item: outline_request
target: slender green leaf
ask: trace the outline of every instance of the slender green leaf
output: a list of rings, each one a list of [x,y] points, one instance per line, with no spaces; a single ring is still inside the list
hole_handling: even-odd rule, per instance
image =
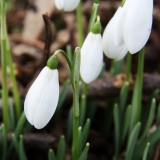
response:
[[[81,141],[82,145],[82,148],[85,146],[88,135],[90,127],[90,119],[87,119],[82,131],[82,143]]]
[[[123,119],[123,115],[126,105],[128,96],[129,88],[129,83],[127,80],[122,87],[120,93],[120,101],[119,105],[120,111],[120,119],[122,120]]]
[[[91,121],[95,119],[94,118],[96,112],[97,106],[97,102],[93,100],[91,102],[87,103],[87,108],[86,106],[87,110],[86,117],[88,117]]]
[[[122,131],[121,144],[122,145],[125,139],[127,132],[129,129],[130,120],[131,114],[131,107],[133,106],[129,105],[126,110],[122,125]]]
[[[15,127],[15,119],[13,107],[13,102],[10,98],[9,101],[9,127],[11,131],[13,131]]]
[[[132,60],[132,56],[130,52],[127,53],[126,64],[126,81],[129,81],[130,80],[131,68]]]
[[[140,118],[141,113],[141,109],[142,103],[141,105],[142,91],[142,87],[143,75],[144,59],[144,48],[142,48],[138,55],[138,68],[136,80],[134,86],[134,90],[132,100],[132,112],[131,117],[130,132],[132,129],[139,120]]]
[[[147,143],[147,144],[143,153],[143,155],[142,160],[147,160],[147,156],[150,144],[151,143]]]
[[[67,49],[66,47],[68,57],[70,61],[71,63],[73,59],[73,57],[71,45],[67,45]]]
[[[135,150],[133,159],[139,160],[142,156],[143,150],[144,152],[145,147],[148,142],[150,143],[150,146],[154,145],[160,138],[160,127],[158,127],[155,131],[146,138],[140,143],[137,144],[139,145],[137,145]]]
[[[2,131],[2,127],[0,125],[0,158],[2,158],[3,152],[3,140]]]
[[[13,144],[18,156],[19,156],[19,146],[18,141],[14,133],[12,135],[12,140]]]
[[[79,151],[79,157],[83,149],[82,142],[82,127],[79,127],[78,130],[78,137]]]
[[[26,121],[26,117],[24,113],[24,111],[21,115],[21,116],[19,120],[16,128],[14,133],[17,138],[21,133],[23,129],[23,127]]]
[[[142,113],[143,113],[141,117],[141,120],[142,124],[146,123],[146,119],[148,119],[148,116],[150,112],[150,108],[152,101],[153,98],[157,99],[156,98],[159,94],[159,89],[155,89],[151,95],[148,99],[146,104],[145,107],[142,108]]]
[[[57,160],[64,160],[65,154],[66,144],[65,143],[65,139],[64,135],[62,135],[58,145],[57,156]]]
[[[113,114],[114,119],[115,133],[115,151],[114,155],[115,159],[117,158],[119,153],[119,149],[120,135],[120,124],[119,111],[118,104],[115,104],[114,107],[114,116]]]
[[[123,67],[124,63],[124,59],[123,59],[119,61],[113,60],[112,63],[110,71],[110,75],[113,76],[118,74],[122,72]]]
[[[157,120],[160,124],[160,102],[158,106],[157,116]]]
[[[61,108],[62,104],[63,104],[65,99],[68,92],[69,84],[70,84],[70,80],[69,79],[67,80],[66,81],[63,85],[59,98],[59,100],[58,105],[56,110],[59,111]]]
[[[1,125],[2,131],[2,137],[3,151],[2,160],[5,160],[7,155],[7,138],[6,131],[4,125],[4,124]]]
[[[57,160],[57,159],[53,150],[51,149],[49,149],[48,155],[48,159],[51,160]]]
[[[72,105],[69,112],[68,121],[67,129],[67,133],[66,136],[67,134],[67,139],[68,143],[71,143],[72,134],[73,124],[73,108]]]
[[[77,22],[78,36],[78,46],[82,47],[83,41],[84,43],[84,38],[83,25],[82,18],[83,20],[82,15],[82,2],[80,1],[76,9],[76,14]]]
[[[24,148],[23,141],[23,137],[24,136],[20,135],[19,148],[19,156],[20,160],[27,160],[27,159]]]
[[[80,120],[79,124],[82,125],[83,125],[85,119],[86,111],[86,95],[82,94],[81,96],[80,109]]]
[[[143,133],[139,141],[139,143],[142,141],[147,134],[152,123],[154,118],[156,106],[156,100],[154,99],[152,99],[152,103],[150,109],[149,116],[146,123]]]
[[[138,135],[140,130],[141,124],[139,121],[132,130],[130,134],[127,146],[126,157],[125,155],[125,160],[131,160],[133,155],[134,150],[136,142],[137,142]]]
[[[89,147],[89,143],[86,143],[86,145],[79,159],[80,160],[87,160],[88,153]]]

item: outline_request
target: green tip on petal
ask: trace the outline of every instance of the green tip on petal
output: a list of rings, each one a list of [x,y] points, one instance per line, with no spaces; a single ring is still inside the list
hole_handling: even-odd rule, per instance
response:
[[[126,1],[127,0],[122,0],[121,5],[121,7],[123,7]]]
[[[100,21],[100,17],[98,15],[97,17],[97,21],[93,24],[92,29],[92,33],[96,34],[100,34],[102,29]]]
[[[48,59],[47,63],[46,67],[47,66],[51,69],[53,69],[51,70],[57,69],[58,65],[58,60],[57,56],[53,55]]]

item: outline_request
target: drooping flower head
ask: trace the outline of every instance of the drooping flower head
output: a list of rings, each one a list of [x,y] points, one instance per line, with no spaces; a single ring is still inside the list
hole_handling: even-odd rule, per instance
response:
[[[124,41],[128,50],[133,54],[137,52],[143,48],[147,42],[149,38],[151,32],[152,24],[152,20],[153,4],[153,0],[127,0],[123,8],[123,15],[122,15],[118,25],[117,26],[118,31],[116,39],[120,39],[117,37],[121,37],[121,41],[118,42],[117,45],[121,44],[123,39],[123,41]]]
[[[116,42],[116,37],[117,31],[116,33],[117,29],[117,26],[120,20],[123,13],[123,11],[122,7],[119,7],[118,9],[106,27],[103,34],[102,45],[103,43],[103,48],[104,52],[107,57],[112,58],[117,60],[121,60],[126,55],[128,51],[124,42],[121,45],[117,46],[115,42]]]
[[[26,96],[26,98],[24,104],[24,110],[27,120],[31,123],[29,124],[34,125],[35,128],[40,129],[44,127],[49,122],[55,111],[58,103],[59,95],[59,84],[58,71],[56,65],[58,64],[51,65],[51,59],[49,59],[46,67],[43,68],[39,75],[34,82],[30,88]]]
[[[112,58],[119,60],[123,58],[126,54],[128,50],[131,54],[133,54],[141,50],[147,42],[150,35],[152,24],[153,1],[154,0],[126,0],[126,1],[123,7],[121,5],[118,9],[115,14],[106,27],[106,28],[103,35],[103,49],[107,57]]]
[[[101,31],[101,25],[99,21],[97,21],[93,26],[91,33],[90,31],[86,38],[81,49],[81,57],[80,74],[82,79],[85,83],[89,83],[96,79],[100,73],[102,68],[103,62],[103,53],[102,46]]]

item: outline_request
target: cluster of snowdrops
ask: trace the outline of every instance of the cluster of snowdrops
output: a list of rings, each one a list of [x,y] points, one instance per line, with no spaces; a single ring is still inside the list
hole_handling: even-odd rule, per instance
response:
[[[103,36],[101,36],[101,27],[100,18],[98,15],[81,48],[80,55],[80,74],[81,78],[84,82],[88,84],[96,79],[99,75],[102,69],[103,63],[103,52],[108,57],[114,59],[119,60],[123,59],[128,52],[131,54],[137,53],[139,51],[144,47],[147,42],[150,35],[152,24],[153,0],[123,0],[121,4],[118,8],[116,12],[110,21],[107,25],[104,31]],[[58,64],[57,55],[53,54],[46,64],[46,67],[44,67],[35,81],[30,88],[28,92],[25,100],[24,107],[25,114],[28,120],[35,128],[40,129],[44,127],[49,122],[53,115],[56,109],[58,103],[59,95],[59,85],[57,65]],[[70,11],[74,10],[77,6],[80,0],[55,0],[55,4],[58,9],[66,11]]]

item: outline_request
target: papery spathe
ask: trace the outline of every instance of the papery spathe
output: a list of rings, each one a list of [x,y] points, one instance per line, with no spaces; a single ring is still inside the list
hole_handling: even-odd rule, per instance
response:
[[[95,34],[91,32],[89,32],[89,34],[87,36],[81,49],[81,57],[80,74],[82,79],[85,83],[89,83],[96,79],[100,73],[102,68],[103,62],[103,58],[102,43],[101,34]]]
[[[26,96],[25,102],[24,105],[24,111],[27,118],[30,123],[36,127],[34,128],[40,129],[44,127],[49,121],[53,115],[56,109],[58,103],[59,95],[59,81],[57,68],[53,70],[46,66],[43,69],[30,88]]]
[[[106,27],[104,31],[102,40],[103,48],[104,52],[107,57],[112,58],[117,60],[121,60],[126,55],[128,51],[124,42],[119,46],[116,45],[116,38],[115,40],[116,36],[115,36],[117,33],[117,26],[122,16],[123,12],[123,8],[121,7],[120,6]]]
[[[75,9],[76,9],[77,5],[79,4],[80,0],[55,0],[55,4],[58,9],[61,10],[67,11],[71,11]]]

